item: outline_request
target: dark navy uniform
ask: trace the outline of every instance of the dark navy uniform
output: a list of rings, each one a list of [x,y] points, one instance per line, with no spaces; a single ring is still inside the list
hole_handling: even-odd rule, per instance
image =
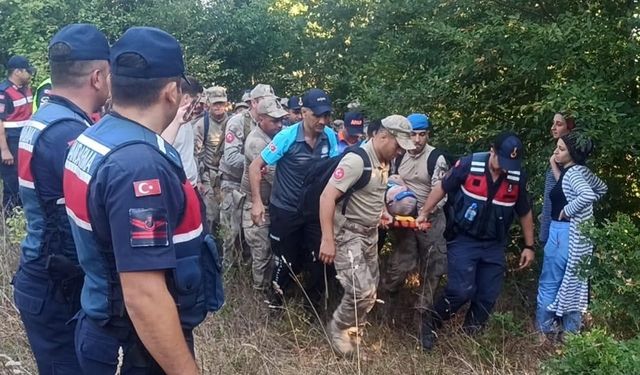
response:
[[[214,249],[205,246],[199,202],[195,191],[184,174],[177,151],[159,136],[143,126],[115,114],[107,116],[80,136],[69,152],[65,168],[64,185],[67,209],[72,220],[72,230],[77,243],[80,262],[86,274],[82,295],[82,308],[76,332],[76,349],[83,371],[93,373],[114,373],[119,347],[123,348],[125,355],[125,367],[133,373],[144,373],[157,366],[141,344],[127,315],[118,276],[120,272],[167,270],[169,288],[174,294],[185,335],[189,341],[192,329],[204,319],[207,311],[217,309],[208,307],[205,292],[206,282],[214,283],[206,274],[217,270],[205,267],[201,259]],[[209,256],[217,259],[217,254]]]
[[[22,243],[22,252],[19,268],[14,279],[14,297],[41,374],[66,373],[80,372],[73,346],[74,325],[66,325],[79,309],[79,299],[83,274],[77,262],[77,256],[65,210],[62,188],[62,173],[66,151],[70,143],[89,126],[90,121],[87,115],[73,103],[61,97],[52,96],[51,104],[36,113],[31,121],[24,128],[20,139],[19,158],[19,174],[20,192],[28,225],[26,237]]]
[[[448,279],[445,295],[434,306],[435,311],[441,319],[446,320],[467,302],[472,301],[463,326],[470,328],[479,327],[485,324],[501,290],[506,266],[504,251],[506,247],[509,229],[516,214],[520,216],[526,215],[531,209],[526,188],[526,177],[523,171],[509,171],[502,175],[494,182],[489,170],[489,153],[479,153],[461,159],[442,182],[442,187],[454,204],[455,237],[448,244]]]
[[[5,210],[10,210],[15,206],[20,204],[18,189],[18,179],[17,168],[18,146],[21,130],[26,125],[32,114],[32,93],[29,87],[19,87],[7,79],[0,83],[0,121],[2,121],[4,126],[6,139],[9,150],[14,158],[14,162],[11,166],[0,162],[0,172],[3,182],[3,196],[2,203]]]
[[[22,251],[19,268],[14,279],[14,298],[26,331],[40,374],[72,374],[81,373],[74,348],[74,336],[75,324],[70,321],[80,308],[80,294],[84,275],[78,263],[76,250],[64,204],[63,185],[63,171],[67,151],[76,138],[93,123],[86,112],[71,101],[79,95],[84,95],[84,91],[71,92],[68,98],[52,94],[50,103],[38,110],[23,128],[20,137],[18,156],[19,189],[27,222],[27,234],[21,246]],[[107,39],[95,26],[86,24],[73,24],[63,28],[52,38],[50,46],[62,43],[69,49],[63,61],[98,60],[109,61],[109,47]],[[101,101],[100,96],[90,97]]]
[[[214,240],[204,233],[198,196],[184,172],[178,152],[159,135],[143,125],[116,113],[119,107],[115,105],[116,110],[80,135],[70,149],[66,158],[63,183],[66,204],[80,264],[85,274],[75,336],[75,348],[81,368],[85,374],[163,374],[162,370],[142,342],[128,314],[121,282],[121,273],[161,271],[165,276],[167,290],[173,298],[186,342],[193,351],[192,331],[205,317],[208,311],[216,311],[222,306],[223,300],[219,260]],[[181,76],[184,71],[181,48],[173,36],[154,28],[136,27],[128,30],[111,48],[111,75],[149,79]],[[118,57],[134,52],[147,62],[144,68],[128,66]],[[117,93],[114,89],[114,103],[118,103]]]

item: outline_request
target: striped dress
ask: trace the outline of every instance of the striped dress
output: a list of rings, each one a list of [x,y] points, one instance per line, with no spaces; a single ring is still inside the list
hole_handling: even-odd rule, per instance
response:
[[[579,265],[583,258],[592,254],[593,246],[589,239],[580,233],[580,225],[593,218],[593,204],[606,193],[607,187],[605,183],[589,170],[585,165],[575,165],[567,170],[562,183],[562,188],[568,202],[564,209],[565,214],[570,217],[568,260],[564,276],[559,290],[553,303],[547,308],[551,311],[555,311],[557,316],[561,316],[565,313],[578,311],[582,313],[586,312],[588,301],[588,282],[577,275]]]

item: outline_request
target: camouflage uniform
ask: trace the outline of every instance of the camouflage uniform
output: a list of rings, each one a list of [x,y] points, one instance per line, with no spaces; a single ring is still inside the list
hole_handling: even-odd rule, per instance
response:
[[[220,208],[220,221],[223,244],[223,261],[226,268],[239,263],[242,259],[242,245],[240,236],[242,216],[242,211],[245,195],[240,188],[240,183],[243,175],[245,159],[244,152],[244,142],[248,134],[257,126],[250,112],[243,112],[230,118],[227,124],[223,155],[220,164],[220,170],[222,177],[221,187],[222,201]]]
[[[195,152],[198,164],[198,169],[200,177],[200,181],[204,187],[203,199],[205,203],[207,222],[209,225],[209,230],[214,234],[220,222],[220,207],[221,203],[220,182],[220,173],[219,168],[224,144],[222,140],[228,119],[226,114],[218,121],[209,115],[209,128],[205,144],[204,125],[204,117],[210,112],[205,112],[203,116],[196,120],[194,124],[195,134]],[[205,95],[204,100],[208,99]]]
[[[446,273],[447,267],[446,242],[443,236],[446,224],[445,216],[442,207],[446,201],[446,197],[438,206],[435,212],[430,215],[432,227],[426,232],[409,229],[398,228],[391,231],[392,251],[381,287],[390,292],[396,292],[403,285],[408,274],[417,269],[421,280],[415,307],[423,311],[431,308],[435,292],[442,276]],[[427,144],[422,152],[415,155],[405,154],[399,167],[398,173],[407,185],[416,195],[418,199],[418,210],[424,204],[428,195],[435,184],[441,181],[449,167],[444,157],[440,156],[436,162],[433,176],[428,176],[427,165],[427,159],[434,148]]]
[[[370,142],[363,146],[370,158],[372,167],[371,179],[365,187],[353,193],[349,201],[344,215],[342,215],[342,204],[337,204],[334,216],[334,224],[336,255],[334,261],[338,279],[345,290],[340,304],[333,314],[331,325],[341,331],[346,331],[366,322],[367,314],[374,307],[379,277],[377,243],[378,233],[377,228],[384,203],[383,197],[386,188],[388,173],[388,165],[379,161],[373,149],[372,143]],[[329,183],[344,193],[356,182],[362,173],[364,166],[362,159],[354,153],[347,155],[341,160]]]
[[[263,149],[267,146],[271,139],[260,127],[256,127],[248,136],[245,145],[245,160],[244,171],[241,184],[241,190],[245,195],[242,216],[242,227],[244,231],[245,240],[251,251],[252,259],[253,288],[257,289],[264,290],[270,286],[273,263],[269,234],[270,221],[268,208],[275,171],[275,166],[266,166],[262,175],[261,186],[260,190],[262,202],[265,208],[265,222],[259,225],[254,224],[251,217],[252,200],[248,172],[249,165],[258,157]]]

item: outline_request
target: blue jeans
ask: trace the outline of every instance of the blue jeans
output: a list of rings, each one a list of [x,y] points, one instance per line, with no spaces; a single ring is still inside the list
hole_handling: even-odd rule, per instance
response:
[[[578,311],[565,313],[562,317],[557,317],[555,311],[551,311],[547,308],[555,299],[562,282],[565,272],[567,264],[569,243],[569,222],[552,221],[550,226],[548,239],[544,249],[543,265],[539,281],[537,300],[536,323],[537,329],[544,333],[551,333],[556,331],[556,324],[565,331],[575,333],[579,332],[581,321],[581,313]]]
[[[30,345],[38,367],[39,374],[45,375],[64,374],[81,374],[81,372],[74,348],[74,336],[75,322],[70,321],[79,307],[59,300],[51,280],[47,278],[39,278],[28,274],[20,268],[13,279],[14,289],[14,299],[24,325]]]
[[[459,234],[454,240],[448,243],[448,279],[445,294],[435,303],[434,308],[437,319],[447,320],[462,307],[465,303],[470,302],[470,306],[465,318],[464,327],[469,328],[478,328],[485,325],[501,291],[506,267],[506,262],[504,253],[505,247],[504,241],[483,241],[464,236]]]

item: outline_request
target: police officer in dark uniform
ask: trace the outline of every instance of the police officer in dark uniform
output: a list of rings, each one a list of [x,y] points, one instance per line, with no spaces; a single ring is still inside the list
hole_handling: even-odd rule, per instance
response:
[[[181,102],[181,80],[185,76],[181,47],[175,38],[162,30],[146,27],[135,27],[126,31],[112,47],[110,59],[113,111],[80,135],[69,151],[64,169],[64,192],[73,235],[78,251],[80,263],[86,275],[81,298],[82,309],[78,315],[75,342],[78,359],[84,373],[93,375],[108,374],[198,374],[193,354],[193,328],[203,321],[208,311],[219,310],[223,301],[218,258],[213,239],[204,235],[198,198],[193,186],[185,176],[178,152],[159,135],[174,119]]]
[[[37,112],[22,130],[18,151],[19,189],[27,221],[27,235],[22,244],[22,254],[19,268],[14,279],[14,295],[40,374],[73,374],[81,372],[74,349],[74,324],[66,324],[78,311],[83,274],[78,264],[76,252],[64,204],[62,180],[66,152],[69,146],[91,123],[89,114],[101,107],[109,95],[108,77],[109,73],[109,45],[105,35],[94,26],[86,24],[75,24],[64,27],[51,40],[49,48],[49,58],[54,86],[50,103]]]
[[[448,244],[448,280],[445,294],[434,304],[433,313],[425,313],[422,317],[421,342],[424,350],[431,350],[435,340],[434,329],[441,325],[443,320],[447,320],[467,302],[471,302],[463,327],[466,333],[472,334],[478,332],[486,323],[500,293],[506,268],[504,252],[507,243],[509,229],[516,213],[519,218],[523,231],[525,243],[520,259],[519,270],[530,266],[534,258],[534,240],[533,217],[526,185],[526,175],[521,169],[523,145],[514,133],[505,132],[496,137],[489,152],[477,153],[460,159],[448,175],[432,190],[416,221],[423,227],[439,201],[448,193],[453,206],[452,212],[455,235]]]

